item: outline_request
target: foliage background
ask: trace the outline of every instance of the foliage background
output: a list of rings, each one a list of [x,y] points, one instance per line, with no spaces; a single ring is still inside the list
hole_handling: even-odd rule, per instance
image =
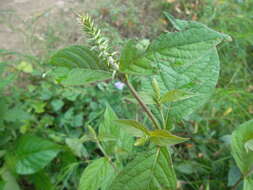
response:
[[[128,39],[141,39],[145,38],[152,39],[163,31],[171,30],[170,25],[161,12],[167,11],[179,18],[199,21],[218,31],[223,32],[232,36],[234,42],[222,44],[219,48],[219,52],[221,63],[221,75],[216,91],[206,105],[186,121],[178,123],[177,134],[184,136],[192,136],[191,140],[184,144],[176,146],[173,156],[178,177],[184,189],[206,189],[209,185],[211,189],[227,189],[227,185],[232,186],[241,176],[231,156],[229,146],[231,133],[237,126],[253,117],[253,2],[249,0],[139,0],[103,0],[91,1],[85,0],[67,1],[40,0],[36,1],[26,0],[16,0],[12,1],[2,0],[0,4],[0,59],[1,65],[6,64],[5,72],[0,76],[10,81],[9,88],[1,89],[2,97],[0,101],[1,126],[0,159],[6,144],[13,142],[21,134],[26,134],[32,132],[51,139],[61,144],[68,142],[69,154],[60,154],[61,159],[53,161],[57,164],[45,169],[52,173],[51,179],[62,189],[77,185],[81,171],[86,166],[86,162],[70,165],[79,162],[81,157],[88,157],[87,160],[96,158],[101,154],[92,143],[73,151],[75,140],[81,137],[84,132],[83,125],[88,123],[97,126],[105,107],[109,102],[119,117],[130,118],[137,118],[141,116],[137,107],[129,102],[126,97],[127,90],[118,90],[113,83],[101,83],[90,88],[65,88],[57,86],[48,80],[46,75],[48,58],[58,49],[67,45],[87,43],[75,19],[74,11],[88,13],[93,16],[105,35],[110,38],[113,48],[119,50],[121,45]],[[19,184],[27,189],[34,189],[31,183],[37,177],[23,177],[19,179]],[[48,172],[41,173],[45,177]],[[8,130],[3,130],[8,124]]]

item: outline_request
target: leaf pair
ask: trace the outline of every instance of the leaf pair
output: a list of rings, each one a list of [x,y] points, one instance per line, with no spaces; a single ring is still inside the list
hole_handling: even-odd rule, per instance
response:
[[[28,135],[26,135],[19,138],[14,149],[7,154],[6,159],[7,165],[17,173],[22,175],[33,174],[41,170],[42,169],[52,161],[57,155],[60,152],[61,148],[57,145],[47,140],[43,139],[39,137]]]
[[[91,162],[84,171],[81,178],[80,183],[78,190],[97,190],[100,188],[103,190],[155,190],[159,189],[164,190],[170,189],[171,190],[176,190],[176,176],[173,168],[171,159],[169,151],[165,148],[160,148],[158,149],[154,149],[148,152],[141,153],[131,162],[116,176],[116,172],[106,158],[101,158]]]
[[[165,190],[176,190],[176,176],[173,168],[171,159],[169,151],[165,148],[157,148],[159,149],[154,149],[148,152],[142,153],[140,154],[121,171],[116,177],[113,181],[110,190],[158,190],[156,189]]]
[[[196,95],[191,97],[182,99],[182,101],[174,101],[170,106],[170,114],[171,118],[181,119],[190,114],[199,107],[207,100],[215,86],[216,85],[219,73],[219,60],[216,47],[218,44],[224,40],[230,40],[229,36],[217,32],[200,23],[175,19],[171,16],[168,17],[172,23],[180,32],[167,33],[163,34],[152,42],[150,44],[144,52],[139,52],[137,46],[138,44],[131,41],[126,44],[121,53],[120,66],[120,71],[129,74],[144,75],[141,88],[142,92],[149,94],[153,91],[151,83],[154,77],[158,83],[161,90],[161,94],[165,94],[169,92],[163,99],[164,103],[171,99],[173,94],[172,91],[177,92],[179,90],[185,92],[190,92]]]
[[[133,120],[116,120],[116,122],[124,126],[125,126],[125,131],[126,131],[132,135],[138,137],[142,137],[136,143],[138,144],[137,145],[145,143],[145,141],[149,140],[153,143],[160,146],[164,146],[173,145],[184,142],[185,141],[189,139],[176,136],[172,134],[168,131],[164,130],[155,130],[151,131],[147,129],[144,125],[137,121]]]
[[[120,66],[119,71],[123,73],[134,75],[143,75],[141,91],[148,95],[152,92],[151,81],[155,78],[164,97],[162,97],[162,103],[172,102],[170,105],[170,114],[171,118],[181,119],[186,117],[202,105],[209,97],[217,82],[219,71],[219,61],[216,46],[224,40],[232,40],[229,36],[215,31],[198,22],[187,21],[175,19],[170,15],[165,14],[179,32],[165,33],[150,43],[137,43],[134,41],[129,41],[122,50],[120,58]],[[110,78],[111,74],[108,70],[107,66],[98,60],[98,56],[88,49],[82,46],[71,46],[57,52],[50,60],[50,64],[60,67],[65,67],[65,69],[59,69],[54,72],[55,79],[66,85],[83,85]],[[182,95],[182,92],[191,92],[191,94]]]

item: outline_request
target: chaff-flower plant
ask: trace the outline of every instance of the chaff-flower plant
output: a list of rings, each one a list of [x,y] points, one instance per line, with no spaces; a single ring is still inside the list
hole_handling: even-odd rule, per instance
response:
[[[135,120],[131,118],[119,119],[110,106],[108,105],[104,114],[104,118],[97,131],[89,126],[89,130],[104,156],[94,161],[84,170],[80,182],[79,190],[96,190],[100,189],[117,190],[175,190],[177,186],[176,175],[173,166],[170,151],[170,146],[187,141],[191,137],[179,137],[172,133],[173,125],[187,117],[207,101],[216,85],[219,74],[219,59],[216,46],[224,40],[230,40],[229,36],[215,31],[200,23],[193,21],[178,20],[166,13],[168,19],[177,31],[164,33],[152,41],[141,41],[129,40],[123,47],[118,58],[110,47],[109,41],[95,25],[89,16],[79,16],[78,19],[85,33],[89,39],[89,46],[75,45],[60,50],[51,58],[50,63],[55,66],[54,75],[56,81],[66,86],[86,85],[109,79],[113,77],[126,84],[130,92],[146,115],[150,122],[143,123],[143,121]],[[124,166],[120,151],[131,153],[133,145],[145,147],[145,151],[139,153],[134,160]],[[141,82],[140,88],[137,90],[131,82],[132,77],[139,78]]]

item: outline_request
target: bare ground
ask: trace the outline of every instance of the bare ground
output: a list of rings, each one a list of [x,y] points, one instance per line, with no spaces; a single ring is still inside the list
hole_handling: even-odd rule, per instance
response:
[[[98,0],[89,1],[85,0],[0,0],[0,49],[8,49],[35,54],[41,51],[44,47],[34,44],[44,43],[50,36],[46,40],[45,34],[48,30],[53,29],[57,27],[57,23],[61,23],[61,31],[66,32],[63,25],[66,24],[66,27],[70,24],[66,18],[74,19],[71,9],[83,11],[90,10],[96,7],[99,2]],[[57,36],[57,34],[52,34],[52,38]],[[73,27],[67,30],[73,31]],[[54,27],[51,25],[55,25]]]

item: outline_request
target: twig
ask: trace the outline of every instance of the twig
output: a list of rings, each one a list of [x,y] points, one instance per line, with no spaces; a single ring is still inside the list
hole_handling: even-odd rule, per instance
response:
[[[160,128],[158,123],[154,116],[147,106],[143,101],[134,88],[129,82],[127,76],[125,78],[125,82],[128,87],[133,95],[136,99],[140,105],[147,114],[150,119],[154,125],[155,127],[155,128],[159,129]]]
[[[111,165],[114,169],[116,172],[117,170],[117,169],[113,162],[112,162],[111,158],[107,153],[101,144],[98,138],[96,136],[96,143],[98,147],[104,155],[108,160]]]

